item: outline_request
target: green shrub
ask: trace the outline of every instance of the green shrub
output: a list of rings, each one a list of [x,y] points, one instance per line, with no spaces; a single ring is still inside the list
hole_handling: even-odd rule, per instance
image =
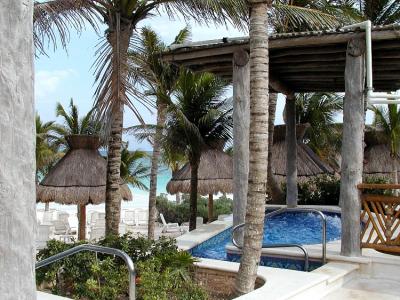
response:
[[[388,184],[391,182],[389,178],[380,176],[375,176],[371,175],[373,176],[367,176],[364,181],[365,183],[370,184]],[[373,189],[367,189],[369,190],[364,190],[363,193],[367,194],[386,195],[393,195],[393,193],[391,190]]]
[[[167,197],[163,194],[157,197],[157,208],[159,212],[163,214],[167,222],[177,223],[181,224],[185,222],[188,222],[189,218],[190,208],[189,195],[185,194],[182,197],[182,202],[179,204],[173,201],[169,201]],[[231,214],[233,207],[233,201],[225,196],[222,196],[214,201],[214,220],[219,216],[217,215],[226,214]],[[197,215],[203,218],[206,223],[208,220],[208,198],[199,196],[197,200]]]
[[[98,242],[99,245],[120,249],[126,252],[132,259],[136,265],[138,278],[140,283],[138,287],[139,299],[206,299],[204,292],[194,283],[190,275],[194,260],[189,253],[178,251],[174,240],[165,238],[155,241],[148,240],[142,237],[136,239],[127,234],[123,236],[110,236]],[[128,270],[121,258],[89,252],[82,252],[37,270],[36,275],[36,280],[39,290],[41,285],[49,287],[53,293],[71,298],[92,300],[127,299],[127,294],[129,283]],[[66,244],[60,241],[50,240],[46,248],[40,251],[37,256],[38,261],[76,246],[83,243]],[[155,292],[167,293],[168,298],[152,298]],[[150,288],[152,284],[157,286],[157,292]],[[154,276],[156,282],[151,282],[151,276]],[[188,295],[198,295],[194,298],[188,298]],[[176,294],[174,298],[170,298],[169,294]]]

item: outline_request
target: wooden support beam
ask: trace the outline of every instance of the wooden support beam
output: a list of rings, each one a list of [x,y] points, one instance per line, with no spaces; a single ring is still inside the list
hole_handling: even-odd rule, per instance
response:
[[[233,68],[233,150],[234,148],[233,157],[233,225],[235,226],[239,224],[244,223],[246,210],[248,185],[249,159],[249,142],[250,120],[250,71],[249,54],[245,51],[240,50],[234,53]],[[241,244],[243,239],[243,232],[239,232],[235,238]]]
[[[351,39],[348,44],[346,59],[345,80],[345,97],[344,104],[343,129],[341,177],[340,196],[340,203],[342,210],[341,220],[342,224],[341,254],[345,256],[361,256],[360,242],[361,236],[360,214],[361,208],[361,194],[357,187],[362,181],[363,160],[364,148],[363,144],[365,115],[364,108],[364,84],[365,80],[364,65],[365,39]]]
[[[287,190],[286,195],[286,205],[291,208],[296,207],[298,199],[297,174],[297,147],[296,124],[296,106],[295,99],[294,95],[288,95],[286,99],[286,139],[286,186]]]

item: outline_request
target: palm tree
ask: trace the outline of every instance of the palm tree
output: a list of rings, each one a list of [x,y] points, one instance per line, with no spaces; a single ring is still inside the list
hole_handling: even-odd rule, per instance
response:
[[[263,229],[265,212],[264,208],[268,168],[268,125],[269,103],[268,87],[269,83],[268,28],[268,1],[248,0],[250,15],[249,33],[250,39],[250,132],[249,140],[250,154],[248,188],[248,196],[246,210],[244,234],[242,255],[238,274],[236,278],[235,291],[238,295],[248,293],[254,289],[257,270],[260,259],[263,236]]]
[[[371,110],[375,113],[373,124],[376,129],[382,130],[387,141],[388,146],[390,150],[390,155],[393,161],[392,165],[393,169],[393,183],[398,184],[398,179],[397,160],[399,159],[400,139],[400,111],[396,104],[390,104],[386,106],[372,107],[371,106]]]
[[[36,181],[39,182],[41,177],[44,177],[47,173],[50,167],[59,157],[57,151],[58,131],[58,127],[54,121],[44,122],[41,119],[38,113],[36,113],[35,121],[36,127]]]
[[[172,148],[179,153],[186,153],[191,169],[190,196],[190,208],[189,229],[193,231],[196,227],[198,170],[201,154],[205,149],[218,147],[231,139],[232,119],[231,101],[221,99],[226,89],[226,83],[220,79],[209,73],[200,73],[196,74],[187,70],[183,70],[178,80],[175,94],[176,103],[169,106],[171,113],[168,117],[166,124],[166,142]]]
[[[400,2],[396,0],[373,0],[375,1],[367,0],[358,0],[353,2],[355,7],[358,11],[361,16],[365,19],[369,19],[375,25],[384,25],[396,23],[400,23]],[[350,2],[349,0],[344,2]]]
[[[57,133],[59,136],[58,143],[65,148],[68,148],[68,144],[66,140],[66,136],[75,134],[90,135],[95,135],[99,134],[100,130],[100,123],[93,119],[93,110],[89,111],[86,115],[81,118],[79,116],[79,112],[78,108],[74,103],[72,97],[69,104],[69,109],[70,110],[66,111],[62,104],[58,102],[56,105],[56,117],[61,117],[63,120],[63,124],[56,126]]]
[[[150,167],[145,165],[142,161],[148,157],[146,152],[138,150],[132,151],[132,152],[128,150],[128,144],[122,149],[121,156],[121,168],[120,170],[121,178],[124,182],[124,183],[132,185],[132,187],[148,191],[148,188],[142,180],[147,179],[149,176],[150,171]]]
[[[339,112],[343,111],[343,98],[341,95],[330,93],[300,93],[296,95],[296,123],[299,124],[309,123],[310,127],[307,132],[307,138],[306,143],[316,154],[329,163],[335,164],[335,158],[340,150],[341,144],[341,133],[338,127],[335,123],[335,118]]]
[[[135,74],[141,73],[141,82],[146,91],[146,95],[156,99],[157,118],[157,122],[152,142],[153,149],[151,163],[149,205],[148,238],[154,239],[155,224],[157,219],[156,212],[157,178],[161,146],[162,132],[166,117],[167,104],[171,102],[171,96],[179,76],[179,68],[163,61],[161,57],[163,51],[167,50],[167,46],[163,43],[157,33],[148,27],[146,27],[141,30],[138,46],[136,50],[129,53],[130,63],[132,64],[131,71]],[[190,36],[189,28],[183,28],[176,37],[173,43],[178,44],[182,43],[188,40]]]

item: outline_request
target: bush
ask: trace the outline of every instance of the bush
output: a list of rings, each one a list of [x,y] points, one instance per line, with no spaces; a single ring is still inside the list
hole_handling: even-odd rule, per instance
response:
[[[195,284],[190,274],[194,260],[189,253],[178,251],[174,240],[165,238],[155,241],[148,240],[144,238],[133,238],[129,234],[122,236],[110,236],[98,242],[99,245],[120,249],[126,252],[133,260],[137,267],[138,299],[192,299],[201,300],[207,298],[203,290]],[[127,299],[129,282],[127,268],[121,258],[89,252],[82,252],[46,267],[37,270],[36,277],[38,288],[46,286],[55,294],[76,299],[100,300],[117,299]],[[38,261],[76,246],[83,243],[66,244],[60,241],[50,240],[46,248],[40,251],[37,256]],[[157,297],[157,292],[164,293],[167,297]],[[194,295],[194,298],[188,298],[188,295]],[[152,285],[158,289],[152,289]]]
[[[388,184],[391,182],[389,178],[385,177],[377,176],[367,176],[364,181],[368,184]],[[363,193],[367,194],[386,195],[393,195],[393,193],[391,190],[373,189],[367,189],[369,190],[364,190]]]
[[[298,183],[298,189],[299,193],[298,198],[298,204],[305,205],[339,205],[340,189],[340,179],[333,176],[326,175],[322,175],[309,180],[308,182]],[[281,189],[286,192],[286,186],[284,183]]]
[[[159,212],[163,214],[167,222],[177,223],[181,224],[189,221],[190,206],[189,195],[183,195],[181,204],[176,204],[176,202],[170,201],[169,202],[168,198],[163,194],[157,197],[157,208]],[[225,196],[222,196],[214,201],[214,220],[219,216],[217,215],[226,214],[231,214],[233,209],[233,201]],[[202,217],[206,223],[208,220],[208,198],[199,196],[197,200],[197,216]]]

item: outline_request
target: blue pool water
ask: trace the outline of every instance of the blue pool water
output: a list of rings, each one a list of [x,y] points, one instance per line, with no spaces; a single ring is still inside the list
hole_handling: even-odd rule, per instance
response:
[[[292,213],[288,212],[268,219],[264,224],[264,236],[263,243],[268,244],[295,243],[304,245],[321,243],[321,219],[317,214],[311,213]],[[218,259],[216,260],[236,261],[240,261],[240,255],[228,254],[225,249],[227,245],[231,243],[231,228],[230,228],[191,249],[192,255],[196,257]],[[300,260],[266,257],[262,257],[260,264],[266,266],[286,268],[299,270],[303,270],[304,262]],[[327,241],[332,241],[340,239],[341,231],[341,225],[340,214],[330,213],[325,212],[327,219]],[[314,262],[310,262],[310,269],[316,268],[319,264]]]

